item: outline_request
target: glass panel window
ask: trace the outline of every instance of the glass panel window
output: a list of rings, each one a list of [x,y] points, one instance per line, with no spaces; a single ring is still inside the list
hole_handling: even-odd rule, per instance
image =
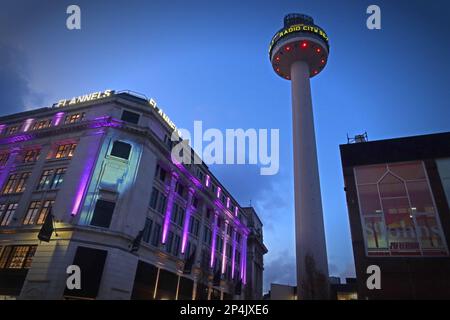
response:
[[[52,120],[50,119],[42,119],[44,120],[39,120],[35,122],[32,128],[32,130],[38,130],[50,127],[51,125]]]
[[[138,113],[135,113],[130,111],[124,110],[122,114],[121,120],[135,124],[138,124],[140,116]]]
[[[161,232],[161,225],[157,223],[154,226],[154,227],[151,244],[154,246],[158,246],[159,244]]]
[[[53,200],[46,200],[41,208],[37,219],[36,224],[42,224],[44,223],[47,216],[51,210],[52,206],[53,206],[54,202]]]
[[[155,188],[153,186],[153,188],[150,201],[150,206],[152,209],[156,209],[159,193],[159,191]]]
[[[7,182],[6,182],[2,192],[3,194],[20,193],[26,190],[25,189],[25,188],[27,181],[31,174],[30,172],[24,172],[22,173],[17,173],[11,174],[8,178]]]
[[[66,158],[70,158],[73,156],[75,148],[76,148],[77,144],[75,143],[71,143],[69,144],[63,144],[58,146],[56,151],[55,158],[58,159]]]
[[[446,195],[448,208],[449,207],[450,209],[450,158],[445,158],[447,159],[437,159],[436,162],[440,178]]]
[[[41,201],[32,201],[29,206],[25,217],[23,223],[25,225],[35,224],[36,221],[39,214],[40,207],[41,205]]]
[[[152,230],[152,226],[153,222],[151,219],[147,218],[146,221],[144,228],[143,237],[144,238],[142,238],[144,242],[148,243],[150,242],[150,238]]]
[[[63,182],[65,173],[66,173],[66,168],[59,168],[57,169],[56,169],[50,184],[49,189],[54,190],[54,189],[58,189]]]
[[[7,182],[6,182],[2,192],[4,194],[9,194],[14,192],[14,189],[16,184],[19,177],[19,175],[17,174],[11,174],[8,178]]]
[[[9,153],[7,152],[3,152],[1,153],[0,154],[0,166],[5,166],[9,158]]]
[[[20,175],[15,191],[16,193],[20,193],[24,191],[25,191],[26,184],[31,174],[30,172],[26,172],[21,174]]]
[[[0,269],[27,269],[31,267],[31,263],[36,251],[37,246],[7,246],[3,251],[0,257]]]
[[[111,152],[111,156],[113,156],[127,160],[128,160],[131,152],[131,145],[127,143],[119,141],[115,141],[112,148]]]
[[[41,201],[32,201],[30,204],[23,222],[24,225],[43,224],[54,203],[54,200],[44,200],[43,205]]]
[[[41,190],[48,189],[51,179],[54,173],[54,170],[52,169],[48,170],[44,170],[39,181],[37,188],[37,190]]]
[[[19,129],[19,126],[17,125],[11,125],[13,126],[9,126],[7,129],[6,133],[7,135],[11,135],[17,133]]]
[[[0,204],[0,226],[8,226],[10,223],[14,215],[18,205],[18,203],[11,203],[7,204]]]
[[[448,256],[448,251],[433,198],[423,162],[411,162],[355,167],[354,171],[357,188],[362,225],[365,238],[366,252],[368,256]]]
[[[65,118],[65,124],[70,124],[79,122],[84,120],[85,116],[85,115],[84,111],[83,113],[78,113],[67,115]]]
[[[23,157],[23,163],[28,163],[35,162],[39,159],[40,153],[40,149],[29,149],[31,150],[26,150]]]

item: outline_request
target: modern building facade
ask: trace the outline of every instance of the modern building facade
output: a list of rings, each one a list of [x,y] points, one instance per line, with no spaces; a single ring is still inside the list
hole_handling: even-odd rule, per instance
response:
[[[450,235],[450,133],[434,134],[368,142],[364,139],[356,139],[355,142],[340,146],[357,279],[358,299],[450,299],[450,257],[448,252]],[[373,264],[380,268],[381,289],[368,289],[366,282],[369,276],[366,269]]]
[[[296,251],[298,299],[328,299],[328,266],[318,165],[312,103],[310,83],[310,78],[315,76],[323,70],[328,60],[329,48],[328,38],[324,30],[315,24],[312,17],[301,14],[289,14],[284,17],[284,27],[277,32],[272,39],[269,49],[269,57],[274,71],[281,77],[291,81],[292,105],[292,120],[294,176],[295,219]]]
[[[263,297],[263,278],[264,264],[263,260],[264,256],[268,251],[263,241],[263,225],[261,221],[253,207],[244,207],[242,209],[247,219],[247,226],[249,229],[249,235],[247,239],[247,255],[246,262],[247,284],[245,290],[245,300],[261,300]]]
[[[152,99],[136,94],[108,90],[60,101],[51,107],[0,117],[0,296],[4,298],[37,299],[242,299],[247,285],[247,243],[250,233],[245,212],[232,196],[201,161],[190,164],[173,161],[171,150],[174,143],[170,136],[179,137],[177,127]],[[81,268],[81,289],[67,289],[66,284],[70,264]],[[37,240],[44,223],[52,223],[55,229],[49,242]]]

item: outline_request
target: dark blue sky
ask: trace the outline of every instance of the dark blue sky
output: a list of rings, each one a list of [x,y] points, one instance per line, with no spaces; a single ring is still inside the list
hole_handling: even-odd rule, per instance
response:
[[[279,128],[281,142],[279,175],[260,177],[258,168],[251,166],[214,166],[213,170],[243,206],[252,201],[265,225],[265,241],[270,251],[266,258],[265,282],[295,283],[293,214],[290,83],[276,76],[269,63],[267,51],[270,38],[282,25],[283,16],[293,11],[312,15],[316,23],[326,30],[330,39],[331,51],[327,69],[312,80],[312,86],[323,202],[325,217],[330,274],[344,276],[354,274],[352,253],[338,145],[346,142],[346,133],[353,135],[367,131],[371,140],[446,131],[450,129],[449,86],[450,82],[448,22],[450,15],[450,7],[447,1],[258,1],[254,0],[238,1],[30,1],[2,0],[0,16],[0,115],[52,104],[60,99],[107,88],[133,90],[155,98],[179,127],[191,129],[195,120],[202,120],[204,128]],[[66,9],[69,4],[79,4],[82,14],[82,30],[70,31],[65,28]],[[366,7],[371,4],[380,5],[382,12],[382,31],[369,31],[366,27]]]

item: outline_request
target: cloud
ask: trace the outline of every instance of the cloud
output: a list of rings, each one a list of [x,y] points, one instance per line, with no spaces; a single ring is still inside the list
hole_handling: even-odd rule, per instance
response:
[[[264,275],[264,292],[270,291],[270,284],[273,283],[289,285],[296,285],[296,266],[295,259],[288,250],[283,250],[285,251],[280,252],[276,257],[267,263],[266,263]]]
[[[20,112],[26,110],[25,105],[30,104],[34,106],[42,104],[43,99],[42,95],[30,89],[28,81],[26,76],[28,72],[25,55],[20,51],[4,44],[0,43],[0,93],[0,116]]]

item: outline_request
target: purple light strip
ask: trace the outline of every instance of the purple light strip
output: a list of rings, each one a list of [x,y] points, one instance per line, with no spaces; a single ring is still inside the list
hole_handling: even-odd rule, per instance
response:
[[[60,112],[56,113],[53,119],[53,124],[54,126],[58,126],[61,122],[62,119],[64,115],[64,112]]]
[[[27,132],[30,128],[31,125],[34,120],[35,119],[27,119],[25,122],[23,129],[23,132]]]
[[[188,238],[189,225],[192,208],[192,199],[195,191],[193,188],[189,188],[189,191],[187,204],[183,229],[182,245],[181,249],[181,253],[184,254]]]
[[[232,246],[232,279],[234,279],[235,269],[235,264],[236,246],[236,230],[233,231]]]
[[[206,179],[205,186],[208,187],[210,186],[210,176],[208,175],[206,175]]]
[[[212,241],[211,252],[211,256],[210,267],[212,268],[214,264],[215,254],[216,243],[217,227],[218,214],[216,213],[215,215],[213,228]]]
[[[221,187],[217,187],[217,196],[216,194],[217,198],[220,198],[221,191]]]
[[[241,272],[242,276],[241,278],[244,285],[246,284],[246,275],[247,251],[247,237],[245,236],[244,235],[242,241],[243,239],[242,259],[243,263],[242,266],[242,270]]]
[[[87,189],[92,172],[94,166],[97,158],[96,150],[98,150],[98,145],[97,147],[91,146],[89,150],[91,154],[89,154],[84,166],[84,170],[83,170],[79,184],[77,189],[75,199],[72,208],[71,215],[74,216],[78,214],[81,204]],[[99,145],[102,140],[100,135],[97,142]]]
[[[3,134],[3,131],[6,127],[6,125],[2,124],[0,126],[0,134]]]
[[[170,225],[170,220],[173,207],[173,204],[175,192],[175,186],[178,176],[175,172],[172,172],[172,176],[171,177],[169,193],[167,201],[167,205],[164,220],[163,230],[162,235],[162,239],[161,241],[164,245],[166,242],[167,236]]]
[[[225,228],[224,238],[223,239],[223,244],[222,261],[222,274],[226,273],[225,272],[226,264],[226,253],[227,237],[226,238],[227,228],[229,227],[228,223]]]

